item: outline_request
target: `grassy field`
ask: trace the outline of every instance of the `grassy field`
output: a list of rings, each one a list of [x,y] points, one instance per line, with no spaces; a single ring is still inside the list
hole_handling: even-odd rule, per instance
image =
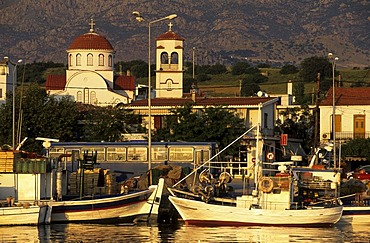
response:
[[[211,75],[211,80],[199,83],[198,82],[198,86],[202,92],[207,92],[208,95],[213,96],[239,96],[241,81],[244,77],[243,75],[237,76],[231,75],[229,72],[228,74],[216,75]],[[260,84],[261,90],[269,94],[282,94],[287,92],[287,84],[290,79],[293,83],[299,80],[298,74],[283,75],[279,73],[280,69],[265,68],[260,70],[268,76],[268,82]],[[358,70],[346,69],[344,70],[338,70],[341,76],[341,79],[345,87],[349,87],[350,85],[355,83],[359,81],[370,84],[370,75],[369,70]],[[316,83],[306,83],[305,86],[305,92],[308,94],[313,92],[316,86]]]

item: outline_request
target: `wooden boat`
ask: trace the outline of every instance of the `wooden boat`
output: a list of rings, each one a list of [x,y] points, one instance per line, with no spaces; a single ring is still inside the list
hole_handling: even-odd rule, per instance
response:
[[[344,195],[345,199],[351,199],[349,200],[344,201],[343,214],[341,219],[339,223],[341,224],[366,225],[370,225],[370,201],[369,190],[368,192],[358,193],[353,194],[345,196]]]
[[[70,222],[108,223],[131,222],[135,222],[139,220],[146,220],[150,217],[157,216],[162,193],[164,185],[164,180],[160,178],[158,185],[151,186],[146,190],[117,195],[106,196],[93,199],[61,201],[56,201],[52,203],[51,223]]]
[[[33,225],[46,224],[50,223],[50,215],[51,211],[49,205],[35,205],[23,204],[23,205],[0,207],[0,225]]]
[[[330,179],[325,176],[332,176],[333,172],[321,170],[307,169],[307,171],[301,169],[296,171],[287,168],[288,163],[278,163],[280,172],[273,175],[271,171],[263,175],[262,163],[257,155],[253,172],[253,189],[251,193],[244,193],[240,195],[233,195],[228,193],[228,185],[234,177],[219,165],[218,170],[225,170],[215,177],[211,167],[218,164],[208,162],[198,168],[206,168],[198,175],[196,171],[192,173],[191,186],[184,185],[182,180],[169,189],[172,195],[169,199],[186,224],[208,226],[250,226],[255,225],[264,226],[296,226],[313,227],[332,226],[340,220],[343,209],[336,197],[335,193],[337,189],[336,179]],[[315,198],[304,194],[312,189],[325,194]],[[260,151],[259,146],[257,142],[256,151]],[[259,141],[258,132],[256,142]],[[341,177],[338,172],[336,177]],[[243,184],[246,178],[242,178]],[[196,182],[198,177],[200,183]]]

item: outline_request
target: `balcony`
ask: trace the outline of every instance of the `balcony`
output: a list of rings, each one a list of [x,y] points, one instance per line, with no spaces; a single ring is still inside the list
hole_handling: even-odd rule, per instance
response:
[[[347,140],[351,140],[361,138],[370,138],[370,132],[361,133],[357,133],[349,131],[345,131],[347,132],[336,132],[336,140],[343,140],[343,141]],[[333,133],[326,133],[321,136],[325,139],[333,139],[332,134]]]

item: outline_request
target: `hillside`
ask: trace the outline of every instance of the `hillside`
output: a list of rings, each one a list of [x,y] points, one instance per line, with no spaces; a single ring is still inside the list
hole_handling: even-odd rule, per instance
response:
[[[150,21],[174,13],[179,16],[173,21],[173,30],[185,39],[185,58],[190,61],[192,57],[192,48],[195,47],[196,60],[200,65],[218,63],[229,64],[241,60],[269,62],[273,64],[292,63],[297,64],[305,58],[315,55],[322,56],[332,52],[339,56],[338,66],[347,67],[363,67],[369,65],[370,21],[367,10],[370,5],[367,0],[322,0],[318,1],[272,0],[208,0],[196,1],[184,0],[140,1],[96,0],[92,1],[84,0],[0,0],[0,54],[16,58],[24,58],[27,62],[42,61],[66,62],[66,50],[75,37],[89,31],[88,21],[93,17],[96,22],[96,31],[109,39],[116,51],[116,61],[127,61],[137,59],[147,60],[148,23],[137,23],[132,15],[133,10],[139,11]],[[154,38],[167,30],[166,22],[152,24],[152,38],[154,46]]]

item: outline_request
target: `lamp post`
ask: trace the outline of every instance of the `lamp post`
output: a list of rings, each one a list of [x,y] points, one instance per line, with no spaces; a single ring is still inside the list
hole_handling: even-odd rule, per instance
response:
[[[334,57],[333,54],[334,53],[330,53],[329,52],[328,57],[332,62],[332,87],[333,85],[332,92],[332,122],[333,140],[333,154],[334,168],[336,168],[336,132],[335,125],[336,127],[335,119],[336,121],[335,114],[335,71],[336,63],[339,59],[338,57]]]
[[[151,157],[152,153],[151,148],[151,135],[152,129],[151,114],[151,24],[166,20],[171,20],[177,17],[177,15],[176,14],[173,14],[157,19],[148,22],[148,121],[148,168],[149,172],[151,169],[151,163],[152,159]],[[142,22],[145,20],[144,19],[138,11],[134,11],[133,14],[138,22]],[[152,173],[150,172],[150,181],[149,183],[151,186],[152,182]]]
[[[16,73],[18,64],[22,63],[22,59],[20,59],[15,63],[11,62],[7,56],[5,56],[4,59],[6,62],[11,64],[12,66],[13,64],[12,77],[12,91],[13,95],[12,100],[12,146],[14,150],[15,148],[15,89],[17,81],[16,80]]]

